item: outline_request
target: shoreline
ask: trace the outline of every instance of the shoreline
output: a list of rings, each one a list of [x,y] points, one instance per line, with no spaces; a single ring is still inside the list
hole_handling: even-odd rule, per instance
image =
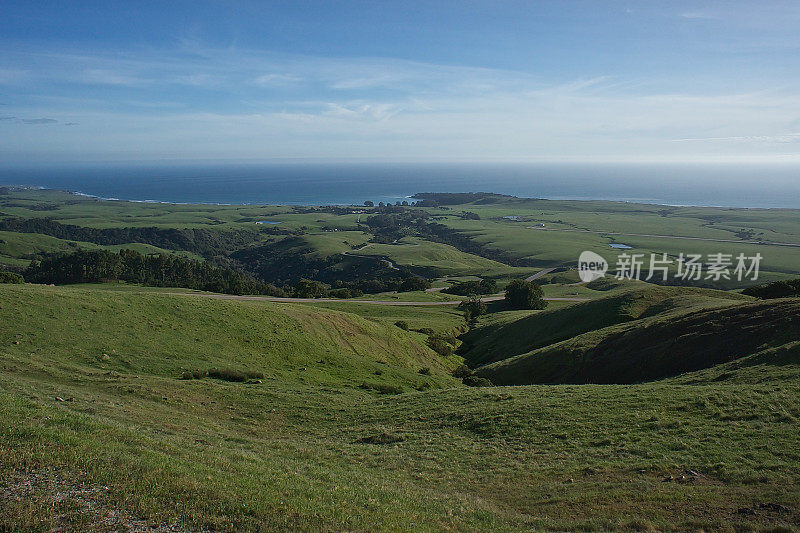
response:
[[[129,199],[113,197],[106,197],[81,191],[36,185],[0,184],[0,189],[7,188],[12,190],[51,191],[60,192],[102,201],[187,206],[196,205],[228,207],[275,206],[308,207],[366,207],[361,203],[293,203],[287,202],[279,203],[257,202],[252,203],[196,202],[173,201],[144,199]],[[636,201],[632,200],[601,198],[569,197],[534,198],[502,194],[504,196],[520,200],[563,202],[600,202],[619,203],[631,205],[647,205],[680,208],[704,208],[713,209],[783,211],[800,211],[800,207],[757,207],[722,205],[680,204],[663,203],[655,201],[649,202],[642,200]],[[411,199],[421,192],[403,195],[403,199]],[[457,193],[469,191],[439,191],[439,193]]]

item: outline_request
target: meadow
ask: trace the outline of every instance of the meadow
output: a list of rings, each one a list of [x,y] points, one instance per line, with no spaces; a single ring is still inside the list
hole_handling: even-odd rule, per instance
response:
[[[149,291],[4,285],[0,291],[0,395],[3,504],[0,523],[9,530],[102,530],[143,525],[159,530],[426,530],[791,530],[797,527],[800,467],[798,382],[796,371],[753,384],[715,376],[631,385],[547,386],[468,388],[447,374],[454,362],[427,351],[420,335],[388,324],[407,310],[391,308],[392,316],[362,317],[316,306],[198,299]],[[211,378],[180,380],[183,370],[220,366],[263,372],[261,383],[234,383]]]
[[[101,201],[56,191],[1,190],[0,221],[46,219],[68,226],[34,226],[109,241],[122,228],[140,228],[128,234],[155,239],[169,248],[143,242],[97,243],[22,231],[0,231],[0,266],[20,270],[33,260],[81,249],[134,249],[145,254],[176,254],[256,274],[281,270],[280,281],[301,275],[340,284],[378,273],[385,279],[426,277],[439,289],[461,280],[493,279],[501,292],[510,280],[537,276],[546,297],[567,298],[539,310],[512,310],[501,300],[488,301],[487,312],[470,325],[457,305],[427,305],[465,298],[425,289],[374,292],[350,299],[321,298],[300,302],[241,299],[178,287],[149,287],[113,281],[67,285],[0,284],[0,531],[800,531],[800,341],[797,324],[800,299],[759,300],[739,293],[744,284],[723,283],[715,288],[665,286],[610,277],[582,284],[574,267],[580,251],[593,250],[611,259],[609,243],[626,243],[637,253],[762,253],[763,280],[792,278],[800,274],[800,248],[767,243],[800,243],[797,211],[675,207],[607,202],[569,202],[492,197],[461,204],[397,208],[180,205]],[[381,214],[400,215],[386,229],[366,222]],[[436,338],[454,351],[445,357],[432,348]],[[663,237],[621,236],[612,233],[651,234]]]

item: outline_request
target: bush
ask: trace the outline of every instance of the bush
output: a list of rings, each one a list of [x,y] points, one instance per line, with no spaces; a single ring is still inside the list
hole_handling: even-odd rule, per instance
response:
[[[207,376],[213,378],[233,382],[244,382],[250,379],[263,379],[264,377],[263,373],[254,371],[243,371],[225,368],[221,369],[217,368],[208,369]]]
[[[462,381],[465,385],[475,387],[488,387],[493,386],[492,382],[489,379],[472,375],[471,376],[464,377]]]
[[[437,353],[442,356],[448,356],[452,354],[454,349],[445,339],[439,336],[432,336],[428,338],[427,343],[428,346]]]
[[[327,296],[332,298],[336,298],[347,299],[353,297],[352,291],[347,288],[341,288],[329,290]]]
[[[548,303],[543,299],[543,292],[541,286],[536,283],[518,279],[510,282],[505,291],[505,300],[508,305],[515,309],[544,309]]]
[[[473,375],[473,370],[464,364],[462,364],[454,370],[452,374],[455,378],[462,379]]]
[[[421,328],[416,330],[417,332],[430,336],[436,335],[433,329],[429,328]]]
[[[25,282],[23,276],[17,273],[5,271],[0,271],[0,283],[13,284],[21,284]]]
[[[419,374],[424,375],[431,375],[431,369],[428,367],[422,367],[418,372]]]
[[[395,325],[399,328],[404,330],[407,331],[409,330],[409,325],[406,321],[402,320],[395,321]]]
[[[186,380],[201,379],[207,375],[207,373],[199,370],[187,370],[182,373],[181,379]]]

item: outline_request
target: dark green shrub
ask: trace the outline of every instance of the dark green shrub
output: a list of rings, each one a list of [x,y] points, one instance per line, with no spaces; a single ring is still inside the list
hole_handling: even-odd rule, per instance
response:
[[[445,339],[439,336],[432,336],[427,339],[427,344],[431,349],[437,353],[442,356],[448,356],[452,354],[454,350],[453,346],[448,343]]]
[[[467,377],[473,375],[473,370],[467,366],[462,364],[454,370],[452,375],[457,378],[462,379]]]
[[[418,372],[419,374],[424,375],[431,375],[431,369],[428,367],[422,367]]]
[[[181,379],[186,380],[201,379],[207,375],[207,373],[199,370],[187,370],[182,373]]]
[[[336,298],[347,299],[353,297],[352,291],[347,288],[341,288],[329,290],[327,296],[332,298]]]
[[[5,271],[0,271],[0,283],[13,284],[21,284],[25,282],[23,276],[17,273]]]
[[[492,382],[486,378],[471,375],[471,376],[464,377],[462,381],[465,385],[475,387],[488,387],[493,386]]]
[[[407,331],[409,330],[409,326],[407,322],[403,320],[399,320],[395,322],[395,325],[399,328],[404,330]]]

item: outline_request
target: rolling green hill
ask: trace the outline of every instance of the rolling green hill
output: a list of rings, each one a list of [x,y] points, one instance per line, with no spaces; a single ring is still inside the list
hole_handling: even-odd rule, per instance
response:
[[[777,300],[769,303],[733,302],[709,309],[687,311],[687,306],[673,307],[674,299],[665,300],[670,310],[647,308],[658,313],[651,316],[640,314],[638,319],[593,329],[570,338],[479,368],[478,374],[500,384],[561,383],[633,383],[661,379],[710,368],[744,358],[757,356],[756,360],[769,360],[771,354],[779,360],[786,358],[796,366],[800,359],[797,343],[800,339],[800,299]],[[710,302],[700,302],[704,307]]]
[[[800,414],[798,379],[783,379],[796,364],[782,351],[774,363],[767,357],[740,371],[757,372],[761,381],[736,381],[710,374],[630,386],[603,385],[467,388],[447,374],[455,362],[439,358],[424,346],[424,336],[397,328],[389,321],[413,309],[391,309],[386,317],[371,305],[367,318],[325,308],[349,309],[346,302],[300,305],[205,299],[156,288],[0,286],[0,530],[25,531],[149,530],[154,531],[440,531],[523,531],[770,530],[793,531],[800,520],[800,434],[795,430]],[[213,367],[264,373],[260,383],[233,382],[212,378],[179,380],[184,371]],[[420,327],[429,313],[447,312],[431,308],[415,317]],[[642,316],[649,311],[632,303],[627,307]],[[432,322],[445,328],[450,319],[431,317]]]
[[[608,295],[594,300],[562,308],[530,314],[526,317],[506,322],[491,322],[487,325],[472,330],[462,338],[464,343],[461,353],[472,366],[483,365],[533,351],[573,337],[585,333],[622,323],[657,315],[667,316],[674,313],[733,305],[751,299],[736,293],[691,288],[663,287],[641,283],[627,283],[610,288],[606,285],[600,285],[605,290],[596,292],[599,296]]]
[[[147,292],[115,291],[23,285],[0,285],[0,344],[4,360],[26,368],[35,366],[45,373],[50,366],[87,372],[115,372],[144,373],[164,379],[178,378],[185,371],[216,367],[263,372],[267,381],[360,387],[364,382],[407,388],[424,385],[437,386],[454,382],[446,373],[455,363],[444,360],[426,347],[425,336],[347,313],[305,306],[259,302],[231,302]],[[431,367],[432,376],[421,376],[417,371],[424,367]]]

